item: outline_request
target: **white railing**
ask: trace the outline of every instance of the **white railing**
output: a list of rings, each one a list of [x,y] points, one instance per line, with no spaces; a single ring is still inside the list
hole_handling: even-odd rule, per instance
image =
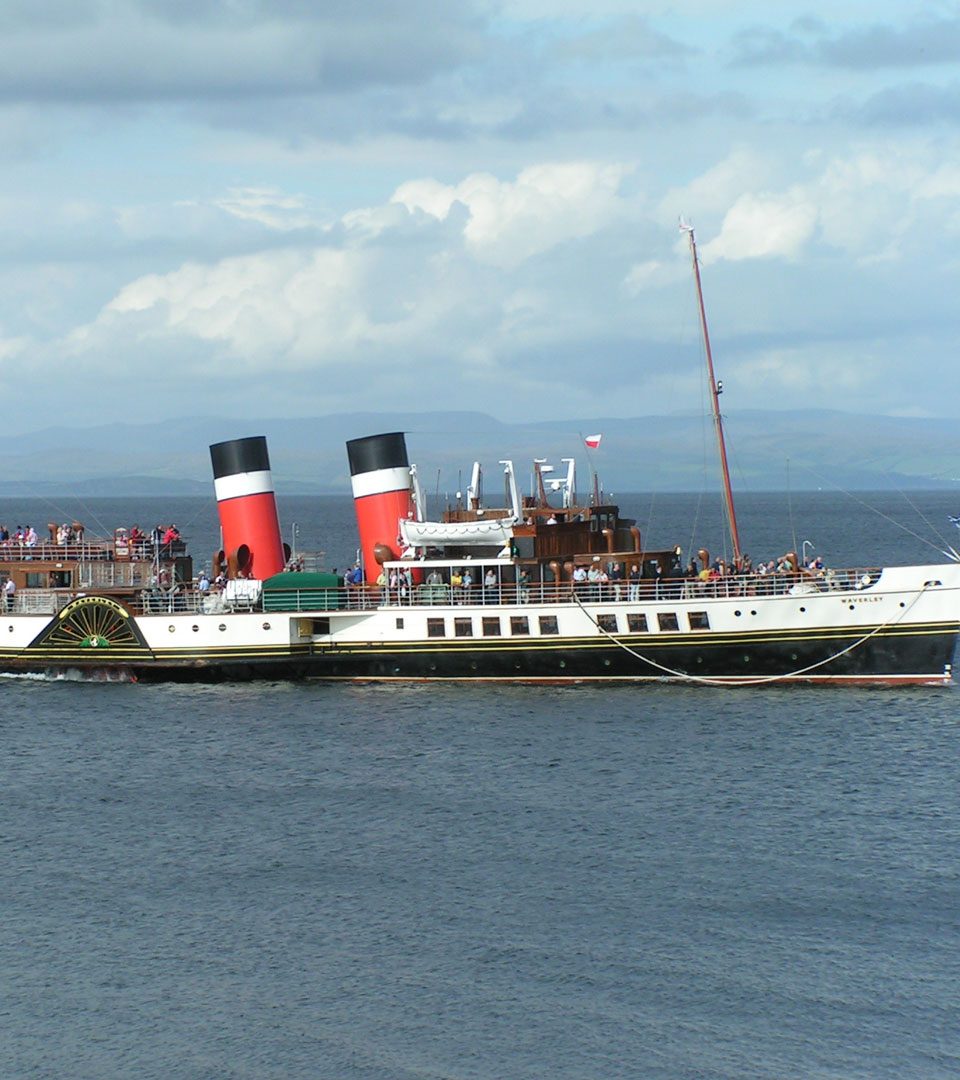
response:
[[[371,585],[315,590],[291,590],[281,597],[274,593],[272,610],[299,612],[369,610],[381,607],[509,606],[564,603],[615,604],[726,599],[863,591],[875,585],[881,573],[876,567],[827,572],[819,577],[804,573],[726,576],[706,581],[698,579],[644,579],[639,582],[599,583],[501,583],[491,586],[452,587],[446,584],[415,584],[392,588]],[[137,614],[263,612],[263,595],[236,596],[229,591],[198,592],[192,583],[183,583],[172,589],[143,588],[133,606]],[[64,590],[20,588],[12,599],[0,596],[0,612],[20,614],[54,614],[86,588],[82,583],[79,588]],[[317,604],[317,591],[323,592],[324,603]]]

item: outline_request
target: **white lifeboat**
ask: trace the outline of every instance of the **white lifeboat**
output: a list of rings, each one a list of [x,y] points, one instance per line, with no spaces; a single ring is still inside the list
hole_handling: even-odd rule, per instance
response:
[[[480,519],[475,521],[443,522],[400,520],[400,534],[404,545],[410,547],[442,547],[447,545],[466,546],[495,546],[502,547],[508,544],[513,535],[513,527],[517,519],[511,516],[506,518]]]

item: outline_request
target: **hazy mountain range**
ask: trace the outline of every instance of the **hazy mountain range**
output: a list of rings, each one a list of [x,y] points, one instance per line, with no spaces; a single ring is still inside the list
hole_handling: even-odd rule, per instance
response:
[[[562,457],[577,457],[580,491],[588,489],[591,466],[598,471],[606,492],[711,490],[718,483],[713,422],[691,414],[506,423],[472,412],[349,413],[312,418],[237,421],[221,417],[191,417],[144,425],[117,423],[93,427],[56,426],[27,435],[0,438],[4,467],[0,492],[10,494],[212,494],[209,443],[250,435],[267,435],[276,490],[287,494],[348,492],[349,480],[344,444],[348,439],[388,431],[406,430],[410,459],[418,464],[424,489],[451,492],[466,485],[474,459],[485,464],[489,500],[499,459],[512,458],[521,477],[528,476],[533,458],[546,458],[560,470]],[[734,485],[745,490],[931,488],[960,484],[960,426],[955,421],[858,415],[821,410],[741,413],[725,420]],[[587,453],[582,438],[599,432],[604,436],[600,450]]]

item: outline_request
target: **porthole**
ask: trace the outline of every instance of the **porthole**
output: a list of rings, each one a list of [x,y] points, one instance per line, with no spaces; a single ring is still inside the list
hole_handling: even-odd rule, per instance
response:
[[[750,658],[749,655],[744,655],[743,660],[745,664],[750,662]]]
[[[566,663],[564,660],[560,660],[559,665],[560,668],[562,669],[566,668]]]
[[[192,625],[192,630],[193,632],[197,632],[199,631],[199,627],[197,624],[193,624],[195,625]]]
[[[605,667],[609,667],[611,666],[611,662],[609,658],[605,658],[607,659],[604,659],[604,665]]]
[[[755,616],[757,615],[757,611],[755,610],[751,610],[750,614],[752,615],[750,616]]]
[[[851,604],[849,604],[849,610],[851,611],[855,610],[855,605]]]
[[[734,613],[736,617],[741,617],[742,613],[739,609],[734,611]]]
[[[176,627],[172,624],[168,626],[168,630],[170,633],[174,633],[176,628],[174,628]]]
[[[803,606],[801,606],[799,610],[800,610],[801,613],[805,613],[806,612],[806,608]]]
[[[269,622],[265,622],[261,625],[264,631],[268,631],[271,629],[271,625]]]
[[[226,631],[227,627],[226,624],[221,623],[218,628],[221,632]]]
[[[798,660],[798,656],[796,653],[792,653],[791,652],[790,657],[792,661],[796,661]]]
[[[902,608],[905,608],[906,604],[904,602],[900,602],[900,605],[898,605]],[[12,627],[11,628],[12,630]]]
[[[11,624],[8,628],[9,632],[13,632],[14,630],[14,628]]]

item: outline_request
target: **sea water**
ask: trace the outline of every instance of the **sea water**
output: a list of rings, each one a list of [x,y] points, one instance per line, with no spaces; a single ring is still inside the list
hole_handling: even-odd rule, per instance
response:
[[[952,1077],[960,1074],[960,731],[957,690],[832,688],[329,686],[317,683],[190,687],[0,679],[3,797],[0,806],[0,1078],[318,1078],[372,1080],[541,1078]],[[757,496],[740,507],[745,543],[755,558],[775,556],[808,540],[834,565],[941,558],[917,539],[858,505],[843,510],[833,496]],[[687,496],[636,500],[632,508],[652,545],[723,544],[690,532],[692,518],[719,534],[718,515]],[[216,522],[191,501],[103,501],[89,509],[116,525],[173,520],[212,552]],[[340,564],[353,555],[348,500],[301,500],[280,509]],[[938,545],[949,541],[950,496],[912,494],[910,507],[890,496],[872,502]]]

